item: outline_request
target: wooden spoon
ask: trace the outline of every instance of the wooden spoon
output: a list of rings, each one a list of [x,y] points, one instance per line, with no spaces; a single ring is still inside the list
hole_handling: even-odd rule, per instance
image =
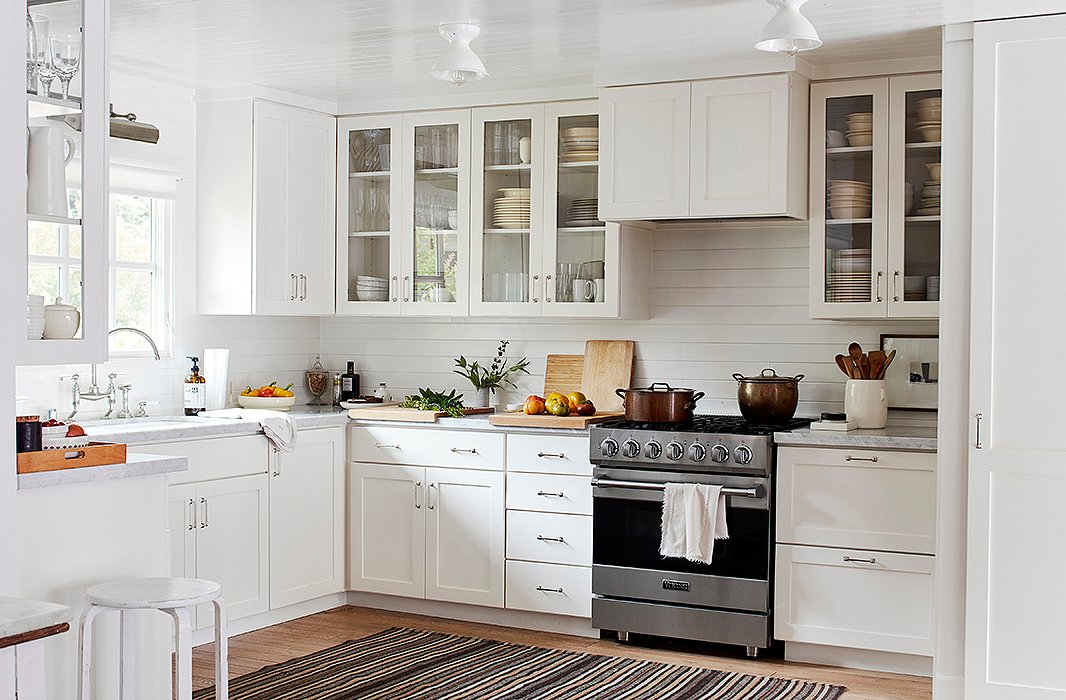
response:
[[[862,350],[860,345],[856,342],[852,342],[849,346],[848,349],[850,357],[855,368],[855,375],[852,377],[857,379],[862,378],[861,364]]]
[[[880,350],[870,351],[868,356],[870,364],[870,378],[875,379],[879,379],[882,368],[883,368],[886,356],[884,352]]]
[[[871,379],[871,365],[868,357],[864,352],[860,358],[860,368],[862,372],[862,379]]]
[[[842,354],[838,354],[835,358],[837,366],[844,374],[850,378],[853,378],[850,366],[849,359]]]
[[[887,372],[889,366],[893,360],[896,354],[896,350],[894,349],[887,356],[885,360],[884,364],[881,369],[879,379],[884,379]]]

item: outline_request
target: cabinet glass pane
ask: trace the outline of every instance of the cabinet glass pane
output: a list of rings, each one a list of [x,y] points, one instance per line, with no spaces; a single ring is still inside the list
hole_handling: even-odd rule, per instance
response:
[[[548,224],[555,227],[556,256],[552,273],[555,283],[554,298],[557,303],[604,303],[606,286],[604,265],[606,229],[598,217],[598,115],[560,117],[558,126],[559,140],[556,145],[558,157],[558,190],[554,217]]]
[[[827,99],[826,104],[826,213],[825,239],[826,261],[825,301],[833,303],[860,303],[873,301],[872,268],[873,95],[857,95]]]
[[[484,126],[485,162],[483,214],[486,225],[483,238],[482,302],[529,302],[530,282],[530,226],[532,191],[531,178],[531,161],[533,150],[537,145],[531,142],[531,120],[489,121]]]
[[[391,183],[392,131],[388,129],[351,130],[348,135],[348,287],[347,302],[380,302],[390,300],[391,282],[396,273],[390,269],[391,222],[392,218]]]
[[[456,297],[456,272],[459,259],[457,224],[458,206],[458,190],[459,126],[454,124],[415,127],[414,139],[415,144],[414,209],[414,262],[413,299],[418,302],[435,303],[455,302]]]
[[[906,92],[905,188],[907,197],[904,221],[904,261],[902,297],[904,301],[939,301],[940,231],[941,90]]]

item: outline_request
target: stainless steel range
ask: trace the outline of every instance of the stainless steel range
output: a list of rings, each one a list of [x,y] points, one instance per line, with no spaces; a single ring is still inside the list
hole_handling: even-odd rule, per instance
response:
[[[628,641],[629,632],[740,645],[754,658],[772,643],[772,582],[774,543],[774,457],[773,432],[809,426],[810,419],[798,419],[782,426],[754,426],[738,416],[697,416],[687,424],[660,424],[613,421],[593,426],[590,432],[591,460],[594,464],[593,557],[593,627],[617,632],[619,641]],[[723,485],[730,539],[716,541],[712,565],[659,556],[663,491],[667,482]]]

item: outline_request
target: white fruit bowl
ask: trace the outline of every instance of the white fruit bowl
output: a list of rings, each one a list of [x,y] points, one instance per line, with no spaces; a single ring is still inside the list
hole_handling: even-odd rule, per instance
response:
[[[296,397],[267,397],[245,396],[238,396],[238,401],[239,405],[245,408],[270,410],[287,411],[296,404]]]

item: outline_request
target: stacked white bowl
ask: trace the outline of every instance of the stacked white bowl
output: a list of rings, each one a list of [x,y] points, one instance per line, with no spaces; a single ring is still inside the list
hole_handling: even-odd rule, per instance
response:
[[[942,137],[942,99],[937,97],[923,99],[918,101],[918,121],[916,125],[916,130],[923,141],[928,142],[940,142]]]
[[[361,275],[357,275],[356,280],[356,296],[359,301],[387,301],[389,293],[389,284],[387,279],[371,276]]]
[[[42,338],[44,327],[44,297],[40,295],[28,295],[27,300],[27,338],[33,340],[37,340]]]
[[[832,219],[861,219],[870,217],[872,208],[872,188],[870,184],[859,181],[849,180],[829,180],[828,185],[828,207]]]
[[[846,136],[851,147],[861,147],[872,146],[873,142],[873,113],[869,112],[855,112],[847,115],[847,131]]]

